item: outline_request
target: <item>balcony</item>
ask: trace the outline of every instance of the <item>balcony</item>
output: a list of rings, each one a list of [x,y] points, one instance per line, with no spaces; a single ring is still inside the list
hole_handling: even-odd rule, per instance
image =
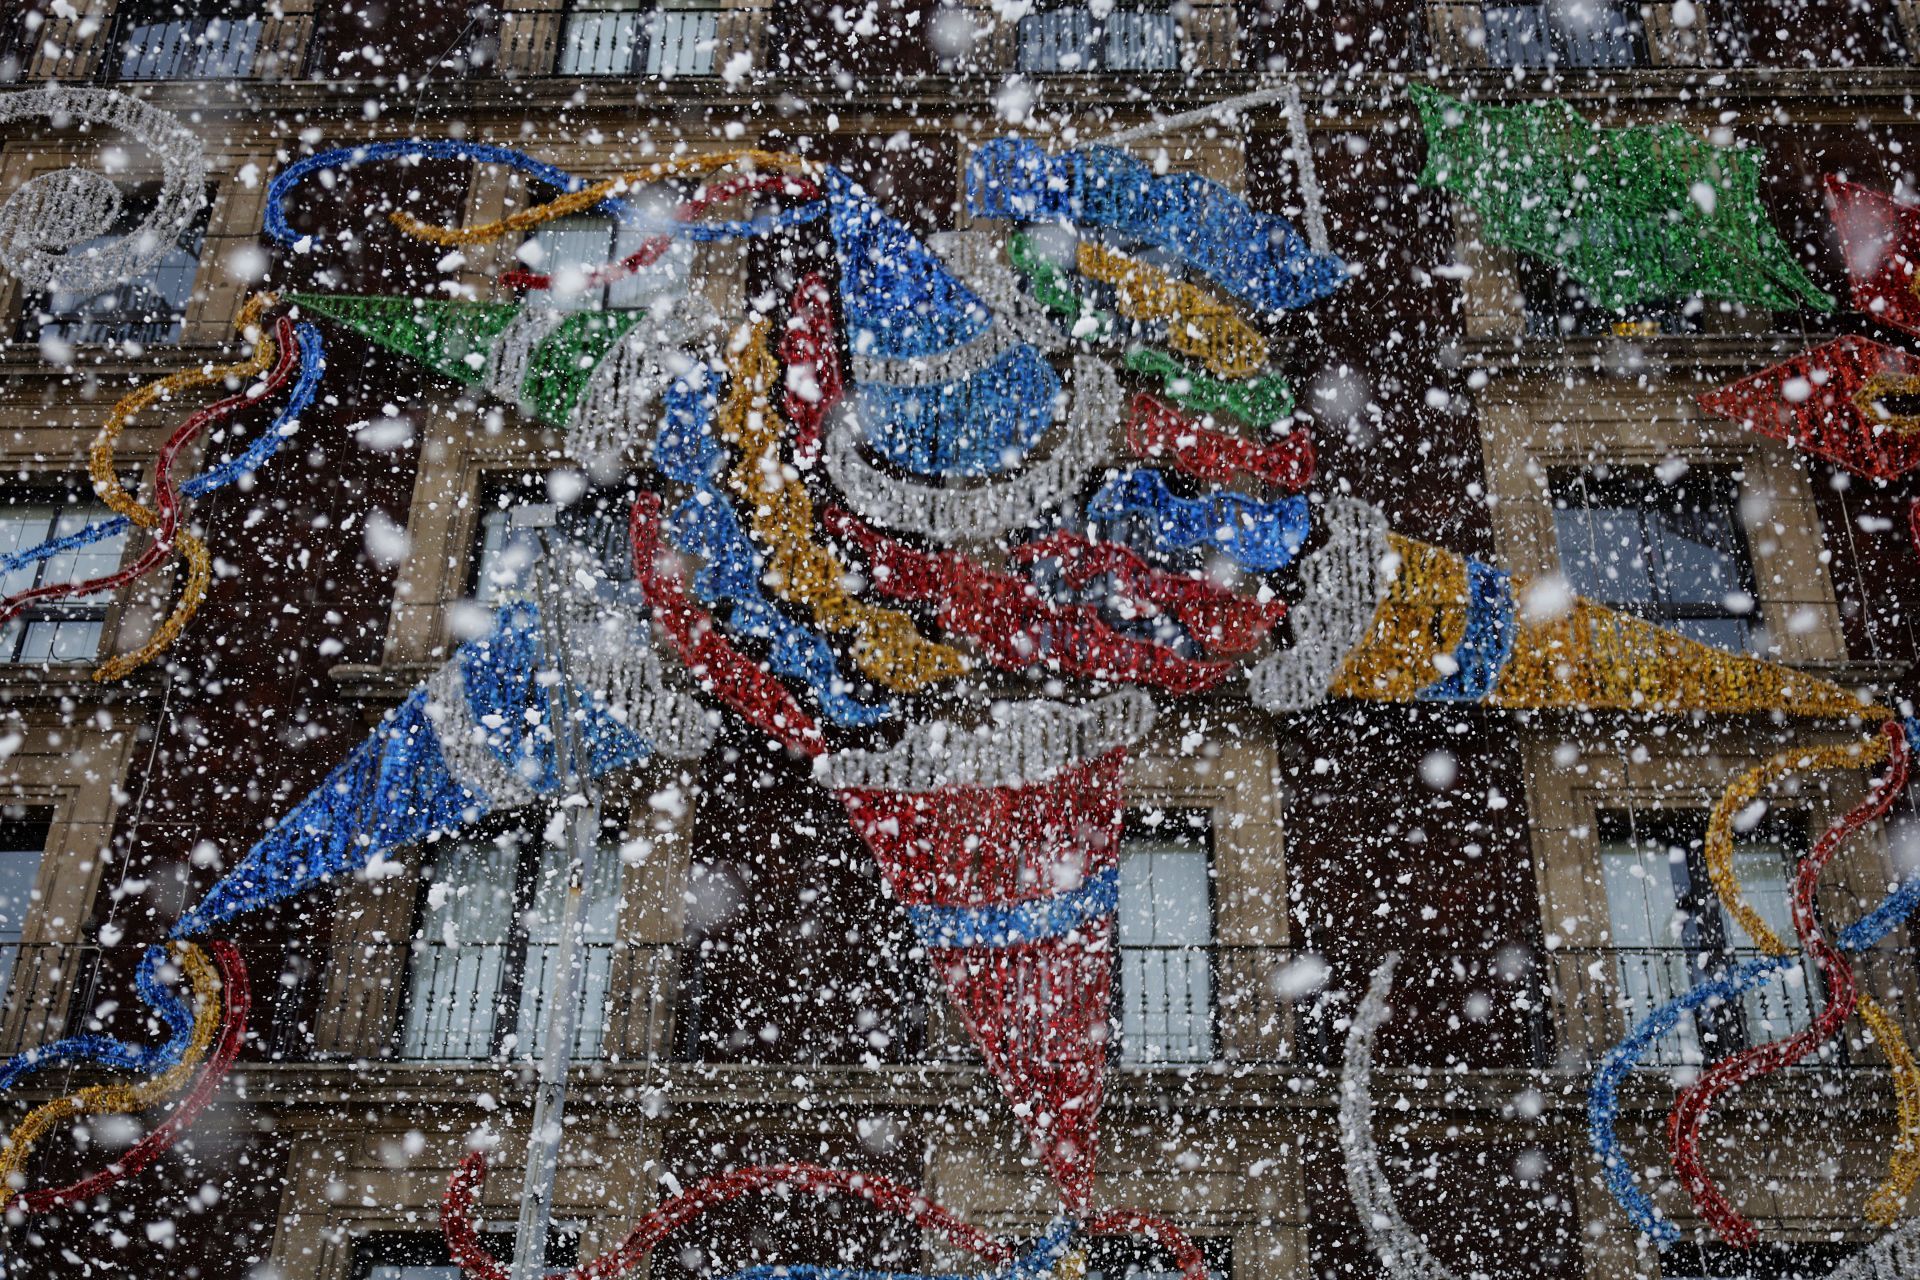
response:
[[[195,8],[219,9],[214,5],[124,0],[107,16],[103,5],[64,8],[18,7],[0,23],[0,82],[43,81],[141,82],[291,79],[304,70],[313,28],[312,0],[289,0],[254,11],[192,13]]]
[[[743,56],[748,66],[759,67],[767,9],[760,7],[738,8],[603,4],[577,6],[564,13],[554,9],[527,10],[512,6],[500,15],[499,73],[510,78],[554,76],[579,79],[707,77],[723,74],[731,63]]]
[[[264,24],[257,16],[188,18],[162,21],[130,20],[121,25],[113,53],[114,61],[112,77],[119,81],[219,80],[243,79],[252,76]]]
[[[1555,1034],[1551,1066],[1561,1070],[1583,1071],[1592,1068],[1644,1016],[1721,970],[1724,964],[1680,948],[1570,948],[1551,951],[1546,961]],[[1780,1039],[1807,1026],[1822,1001],[1814,968],[1810,962],[1732,1003],[1708,1007],[1656,1043],[1640,1064],[1651,1069],[1697,1066],[1753,1045]],[[1911,1028],[1920,1009],[1920,951],[1888,948],[1850,957],[1860,991],[1877,999],[1899,1025]],[[1799,1066],[1838,1069],[1885,1066],[1881,1056],[1860,1038],[1857,1019],[1843,1038]]]
[[[1165,11],[1112,9],[1102,17],[1095,17],[1091,7],[1074,7],[1039,11],[1021,18],[1017,30],[1017,70],[1027,74],[1069,74],[1079,72],[1177,72],[1181,65],[1181,33],[1173,14]]]

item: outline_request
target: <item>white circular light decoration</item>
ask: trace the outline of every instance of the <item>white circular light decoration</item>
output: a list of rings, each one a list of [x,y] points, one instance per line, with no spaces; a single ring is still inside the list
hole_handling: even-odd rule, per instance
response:
[[[114,90],[70,89],[53,82],[43,88],[0,96],[0,124],[40,117],[59,128],[79,121],[117,131],[143,143],[161,163],[161,189],[148,215],[124,236],[103,244],[87,244],[109,232],[121,210],[123,193],[109,176],[87,169],[69,168],[39,175],[13,192],[0,207],[0,260],[28,287],[90,297],[139,276],[158,263],[205,203],[206,162],[202,143],[174,117]]]

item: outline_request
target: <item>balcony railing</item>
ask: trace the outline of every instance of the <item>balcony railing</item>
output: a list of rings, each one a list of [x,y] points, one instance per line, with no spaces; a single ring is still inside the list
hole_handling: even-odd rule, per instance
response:
[[[1089,7],[1078,6],[1045,10],[1022,17],[1018,27],[1017,67],[1027,74],[1051,74],[1096,71],[1178,71],[1181,65],[1181,43],[1179,27],[1174,15],[1165,11],[1114,9],[1097,18]]]
[[[569,15],[562,42],[557,72],[564,76],[705,76],[714,74],[716,49],[720,43],[722,9],[671,9],[649,11],[577,12]]]
[[[428,1063],[526,1062],[540,1053],[555,948],[541,944],[349,944],[325,958],[249,953],[255,994],[247,1056],[259,1062],[315,1063],[369,1060]],[[1337,1064],[1346,1004],[1314,992],[1289,997],[1293,967],[1310,958],[1288,947],[1206,946],[1122,947],[1116,959],[1113,1066],[1121,1069],[1226,1062],[1323,1072]],[[700,947],[657,944],[589,943],[575,1057],[610,1062],[697,1062],[715,1059],[707,1028],[732,1022],[737,1011],[715,1003]],[[1538,1067],[1584,1074],[1643,1016],[1706,977],[1699,956],[1677,948],[1557,949],[1546,956],[1533,1052]],[[0,1057],[68,1035],[95,1031],[150,1042],[162,1034],[134,993],[133,976],[144,948],[130,945],[0,944]],[[779,1046],[779,1054],[726,1053],[725,1061],[807,1066],[973,1062],[977,1055],[932,973],[913,968],[880,1049],[858,1036]],[[1823,998],[1809,966],[1728,1005],[1709,1008],[1657,1043],[1642,1064],[1655,1071],[1696,1064],[1804,1028]],[[1882,948],[1852,958],[1857,980],[1902,1026],[1920,1022],[1920,951]],[[1881,1053],[1858,1034],[1802,1064],[1810,1069],[1883,1067]]]
[[[1637,22],[1607,0],[1574,0],[1557,6],[1540,3],[1502,3],[1490,0],[1482,6],[1487,60],[1491,66],[1515,68],[1629,68],[1645,65],[1645,56]]]
[[[1556,1037],[1551,1065],[1568,1070],[1590,1069],[1646,1015],[1724,968],[1724,962],[1678,948],[1555,949],[1546,959]],[[1815,967],[1809,961],[1734,1002],[1706,1007],[1653,1045],[1641,1064],[1650,1068],[1669,1068],[1716,1060],[1745,1047],[1785,1037],[1807,1026],[1823,1000]],[[1920,954],[1910,949],[1879,949],[1850,958],[1860,991],[1877,999],[1900,1025],[1910,1026],[1920,1009]],[[1856,1036],[1835,1041],[1828,1051],[1805,1060],[1801,1066],[1831,1068],[1880,1066],[1884,1060]]]
[[[205,80],[243,79],[252,75],[263,27],[258,17],[205,17],[158,21],[128,21],[118,28],[114,75],[121,81]]]

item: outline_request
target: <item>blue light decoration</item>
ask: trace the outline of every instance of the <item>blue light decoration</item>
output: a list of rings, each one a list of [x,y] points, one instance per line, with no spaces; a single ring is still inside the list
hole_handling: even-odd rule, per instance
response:
[[[853,411],[871,445],[891,463],[920,475],[981,476],[1014,467],[1047,429],[1063,401],[1060,378],[1035,347],[1023,342],[996,343],[995,321],[989,308],[948,270],[939,257],[904,226],[881,211],[855,182],[832,167],[826,177],[831,227],[840,261],[840,302],[854,364]],[[901,376],[884,376],[876,370],[897,362]]]
[[[310,406],[325,369],[324,349],[319,331],[308,323],[296,325],[296,338],[302,354],[301,370],[286,403],[267,430],[253,440],[243,452],[217,466],[187,479],[178,487],[183,498],[196,499],[234,482],[242,475],[258,469],[273,457],[283,440],[298,430],[300,415]],[[0,558],[0,579],[13,571],[127,532],[133,525],[126,516],[115,516]]]
[[[1729,1003],[1805,962],[1798,953],[1754,958],[1728,972],[1696,986],[1645,1016],[1620,1043],[1609,1050],[1596,1070],[1588,1092],[1588,1131],[1590,1146],[1602,1166],[1608,1190],[1634,1225],[1662,1248],[1678,1241],[1682,1232],[1658,1210],[1639,1186],[1617,1136],[1620,1086],[1657,1042],[1676,1028],[1682,1017],[1708,1005]],[[1867,915],[1838,934],[1839,946],[1848,952],[1862,952],[1876,945],[1901,925],[1920,902],[1920,877],[1901,884]],[[1920,750],[1920,718],[1909,717],[1902,723],[1910,748]]]
[[[391,160],[427,159],[466,161],[507,166],[568,194],[587,187],[587,181],[515,149],[487,144],[437,140],[395,140],[333,149],[302,158],[278,173],[268,189],[263,219],[265,233],[281,245],[295,249],[303,238],[291,227],[285,212],[286,200],[306,178],[321,170],[350,168]],[[745,221],[683,221],[664,212],[648,211],[628,201],[610,195],[593,208],[623,224],[657,234],[704,242],[760,237],[782,228],[817,220],[828,210],[825,202],[817,200],[791,206]]]
[[[170,958],[165,947],[153,946],[145,951],[135,977],[137,992],[170,1031],[167,1040],[155,1045],[136,1045],[102,1034],[86,1034],[62,1039],[21,1052],[0,1065],[0,1093],[12,1089],[24,1076],[49,1066],[87,1061],[102,1067],[149,1075],[167,1070],[181,1061],[191,1037],[195,1016],[180,992],[160,982],[159,970]]]
[[[929,949],[998,948],[1060,938],[1114,915],[1118,911],[1119,875],[1117,865],[1099,870],[1078,887],[1039,899],[1003,906],[962,906],[910,905],[905,909],[918,937]]]
[[[1311,531],[1307,498],[1295,496],[1264,500],[1229,491],[1215,491],[1200,499],[1181,498],[1171,491],[1162,472],[1149,467],[1123,471],[1111,479],[1089,500],[1085,514],[1090,522],[1134,522],[1151,537],[1154,551],[1163,554],[1199,548],[1226,553],[1240,568],[1257,572],[1276,571],[1291,563]]]
[[[717,402],[713,379],[703,368],[675,380],[663,397],[664,419],[653,448],[653,465],[669,480],[692,487],[693,494],[670,515],[664,531],[678,548],[705,561],[689,583],[695,595],[707,606],[729,605],[729,623],[737,632],[769,643],[769,664],[775,672],[804,682],[827,719],[843,727],[864,727],[884,721],[895,713],[891,702],[867,703],[850,696],[851,684],[840,675],[832,647],[823,635],[790,619],[768,601],[761,586],[764,564],[715,478],[728,460],[726,451],[710,431]]]
[[[1021,342],[1009,348],[986,367],[958,381],[913,387],[870,381],[858,384],[853,407],[854,419],[863,426],[865,440],[888,462],[919,475],[982,476],[1006,470],[1034,447],[1052,423],[1063,393],[1060,376],[1033,346]]]
[[[1060,222],[1105,228],[1149,243],[1172,254],[1234,296],[1269,311],[1295,310],[1333,294],[1349,277],[1345,263],[1334,254],[1317,252],[1284,217],[1251,209],[1238,195],[1208,178],[1187,172],[1156,176],[1146,164],[1115,148],[1096,146],[1051,156],[1032,139],[994,139],[974,151],[965,169],[969,210],[975,217],[1026,222]]]
[[[192,938],[227,920],[296,895],[330,877],[362,869],[379,854],[468,827],[495,807],[497,797],[455,779],[430,709],[429,687],[416,688],[355,751],[290,812],[173,928],[172,937]],[[540,610],[530,602],[514,602],[499,610],[491,634],[461,646],[452,658],[467,705],[450,709],[456,726],[485,729],[484,750],[492,756],[491,771],[536,795],[553,794],[560,784],[552,724],[558,712],[558,688],[538,681],[542,640]],[[641,762],[652,754],[652,745],[590,695],[578,698],[578,740],[586,753],[585,770],[596,775]]]
[[[1515,633],[1514,620],[1515,602],[1510,574],[1470,557],[1467,561],[1468,587],[1468,617],[1462,637],[1452,654],[1455,670],[1420,690],[1415,696],[1422,701],[1480,702],[1492,693],[1500,674],[1511,656]]]

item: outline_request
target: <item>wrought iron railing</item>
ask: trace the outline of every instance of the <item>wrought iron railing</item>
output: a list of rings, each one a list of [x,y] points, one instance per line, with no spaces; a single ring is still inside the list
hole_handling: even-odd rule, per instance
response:
[[[577,11],[569,14],[561,41],[556,73],[565,76],[712,76],[724,11],[718,8],[664,8],[650,11]]]
[[[1570,4],[1508,3],[1489,0],[1482,6],[1487,60],[1491,66],[1535,69],[1551,67],[1588,69],[1631,68],[1646,65],[1646,55],[1636,7],[1631,11],[1608,0],[1577,0]]]
[[[1017,31],[1017,69],[1026,74],[1050,74],[1099,71],[1178,71],[1181,64],[1181,36],[1175,15],[1163,10],[1113,9],[1098,17],[1090,6],[1071,6],[1043,10],[1021,18]]]
[[[111,56],[114,77],[122,81],[225,80],[246,78],[252,76],[264,26],[259,18],[251,16],[221,16],[143,20],[136,17],[117,22]]]

